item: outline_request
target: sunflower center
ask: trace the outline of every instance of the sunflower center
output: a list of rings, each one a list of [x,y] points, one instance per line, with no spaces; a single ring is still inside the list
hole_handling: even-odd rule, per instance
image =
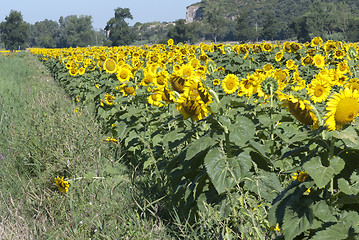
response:
[[[231,81],[227,81],[226,84],[227,89],[231,90],[235,87],[235,83],[234,82],[230,80]]]
[[[127,71],[121,71],[120,76],[120,78],[125,79],[127,79],[128,75]]]
[[[337,108],[335,114],[335,120],[337,125],[339,126],[343,126],[349,123],[354,120],[354,119],[357,115],[359,111],[359,104],[357,100],[352,98],[344,98],[338,103]]]
[[[133,94],[135,91],[134,87],[127,87],[124,89],[127,94]]]
[[[106,69],[109,71],[114,71],[116,67],[116,65],[115,61],[111,60],[107,60],[109,61],[106,61]]]
[[[321,97],[323,94],[325,90],[323,87],[324,86],[317,86],[314,91],[314,95],[317,97]]]

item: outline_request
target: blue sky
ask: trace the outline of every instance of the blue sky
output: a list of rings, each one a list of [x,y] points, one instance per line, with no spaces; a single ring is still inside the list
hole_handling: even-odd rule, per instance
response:
[[[69,15],[91,15],[93,19],[93,25],[96,30],[104,28],[108,20],[114,16],[114,9],[118,7],[125,8],[129,8],[134,20],[128,20],[129,25],[134,25],[137,21],[142,23],[154,21],[169,22],[183,18],[184,19],[186,15],[186,7],[193,3],[200,2],[200,0],[101,0],[63,0],[59,1],[49,0],[1,0],[0,5],[0,22],[4,21],[6,16],[10,14],[10,10],[16,10],[21,12],[25,21],[32,24],[46,19],[58,21],[61,16],[65,17]]]

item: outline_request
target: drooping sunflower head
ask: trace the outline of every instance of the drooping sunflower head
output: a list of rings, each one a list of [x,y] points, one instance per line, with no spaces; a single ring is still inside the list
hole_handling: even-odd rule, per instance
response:
[[[239,80],[237,76],[233,74],[229,74],[223,79],[222,83],[222,87],[224,91],[228,94],[232,94],[233,93],[238,89],[239,85]]]
[[[328,100],[326,109],[327,113],[324,117],[326,120],[324,124],[328,126],[328,130],[338,130],[344,126],[354,121],[355,117],[359,114],[359,95],[358,91],[350,88],[346,88],[338,93],[336,93]]]
[[[176,109],[182,114],[184,119],[191,117],[194,121],[198,121],[208,116],[210,112],[210,111],[209,107],[200,100],[187,98],[188,97],[182,96],[177,102]]]
[[[283,106],[288,108],[287,109],[297,120],[305,125],[309,125],[313,127],[315,130],[318,126],[318,120],[314,113],[312,112],[312,108],[309,102],[309,101],[294,97],[292,94],[287,95],[282,93],[283,94],[278,94],[278,98],[283,102]]]
[[[351,79],[347,85],[345,85],[349,88],[353,89],[353,91],[356,90],[359,92],[359,79],[355,78],[356,79]]]
[[[170,76],[169,80],[169,84],[170,83],[173,90],[181,94],[182,93],[184,92],[184,87],[187,81],[186,78],[185,78],[178,74],[174,73]]]
[[[69,189],[70,185],[69,182],[64,180],[64,177],[61,178],[58,176],[54,179],[57,186],[61,193],[67,193]]]

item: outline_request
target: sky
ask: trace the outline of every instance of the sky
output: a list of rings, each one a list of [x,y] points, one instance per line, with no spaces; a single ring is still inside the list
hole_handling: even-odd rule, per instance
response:
[[[46,19],[58,21],[61,16],[65,17],[71,15],[92,15],[93,25],[95,30],[103,29],[110,18],[114,17],[114,9],[119,7],[124,8],[129,8],[134,20],[127,19],[127,22],[132,26],[137,22],[143,23],[155,21],[166,22],[171,22],[180,19],[185,19],[186,15],[186,7],[192,4],[201,1],[199,0],[62,0],[58,1],[50,0],[0,0],[0,22],[5,21],[5,17],[8,16],[11,10],[21,11],[24,21],[33,24],[38,21],[41,21]]]

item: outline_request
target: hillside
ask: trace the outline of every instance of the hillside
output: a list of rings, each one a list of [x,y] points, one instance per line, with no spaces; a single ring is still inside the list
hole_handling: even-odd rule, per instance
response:
[[[349,25],[356,28],[358,19],[359,9],[359,1],[351,0],[256,0],[221,0],[217,1],[211,0],[203,0],[187,7],[187,13],[186,18],[187,22],[204,22],[209,16],[210,9],[216,6],[221,9],[217,13],[228,20],[227,25],[240,23],[240,24],[249,26],[252,32],[255,25],[256,30],[270,27],[275,28],[276,35],[268,36],[259,37],[265,39],[269,37],[272,39],[286,39],[300,36],[303,38],[309,37],[304,35],[318,35],[322,37],[336,33],[345,38]],[[236,28],[230,30],[233,31],[243,26],[237,26]],[[321,25],[321,27],[316,26]]]

